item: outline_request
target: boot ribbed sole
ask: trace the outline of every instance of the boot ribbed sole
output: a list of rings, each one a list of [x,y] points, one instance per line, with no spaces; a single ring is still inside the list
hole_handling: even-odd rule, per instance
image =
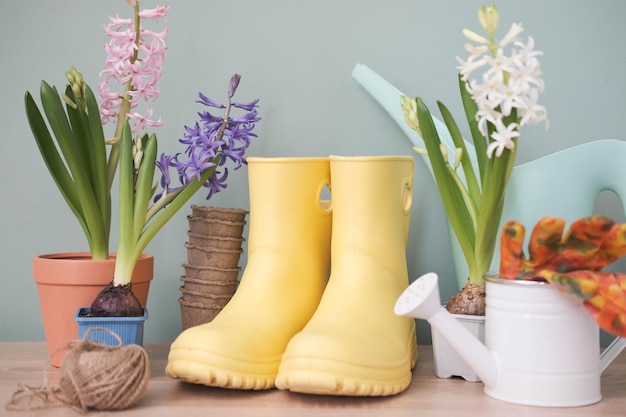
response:
[[[372,368],[365,370],[355,365],[315,359],[310,360],[301,359],[286,362],[291,371],[279,375],[276,380],[276,386],[281,389],[302,393],[326,395],[353,396],[388,396],[398,394],[407,388],[411,380],[411,374],[407,366],[402,370],[376,369]],[[371,378],[361,378],[350,374],[362,374],[369,373]],[[321,371],[317,369],[333,368],[337,371]],[[304,369],[301,365],[306,362],[310,369]]]
[[[280,380],[277,380],[277,386],[281,389],[285,389],[294,392],[310,394],[345,396],[389,396],[397,394],[405,390],[408,386],[410,382],[410,376],[401,381],[394,383],[365,380],[358,380],[325,373],[308,371],[291,371],[289,375]]]
[[[324,395],[353,396],[389,396],[397,394],[405,390],[411,382],[411,370],[415,366],[417,358],[417,347],[413,335],[408,357],[399,364],[386,366],[382,365],[370,366],[362,364],[349,363],[335,360],[310,357],[290,358],[284,358],[276,382],[277,388],[294,392]]]
[[[275,380],[279,359],[270,363],[251,362],[224,357],[206,352],[183,349],[175,349],[171,351],[165,372],[170,377],[179,379],[185,382],[229,389],[250,390],[267,390],[275,387]],[[228,369],[220,368],[215,364],[224,364]]]

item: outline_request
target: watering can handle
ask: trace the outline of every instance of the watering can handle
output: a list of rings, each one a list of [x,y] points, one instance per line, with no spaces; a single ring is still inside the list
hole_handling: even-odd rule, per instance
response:
[[[626,346],[626,338],[617,337],[600,355],[600,362],[601,372],[603,372],[608,366],[622,351]]]

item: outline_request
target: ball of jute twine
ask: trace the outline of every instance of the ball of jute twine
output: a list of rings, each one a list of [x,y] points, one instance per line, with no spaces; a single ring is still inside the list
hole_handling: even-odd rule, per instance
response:
[[[18,388],[7,405],[6,409],[22,411],[51,408],[61,406],[68,406],[83,413],[89,409],[102,410],[118,410],[130,407],[138,402],[145,392],[150,377],[148,355],[141,346],[135,345],[122,346],[122,341],[117,334],[108,329],[94,328],[88,330],[82,340],[68,342],[66,346],[59,350],[69,350],[65,356],[59,371],[57,386],[50,386],[44,373],[44,387],[32,387],[18,383]],[[93,331],[105,331],[113,335],[118,341],[118,346],[111,346],[88,340],[88,336]],[[24,396],[29,397],[25,404],[23,400]]]

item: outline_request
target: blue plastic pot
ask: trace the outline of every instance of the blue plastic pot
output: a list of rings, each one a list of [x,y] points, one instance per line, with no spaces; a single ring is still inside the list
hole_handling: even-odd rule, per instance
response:
[[[148,309],[144,308],[144,314],[140,317],[90,317],[84,315],[90,313],[90,308],[79,308],[76,313],[75,318],[79,328],[78,333],[79,339],[83,339],[89,329],[89,341],[94,340],[106,345],[118,346],[119,342],[115,336],[108,331],[110,331],[116,334],[120,337],[123,346],[132,344],[143,345],[143,335],[144,323],[148,316]],[[98,331],[98,328],[107,330]]]

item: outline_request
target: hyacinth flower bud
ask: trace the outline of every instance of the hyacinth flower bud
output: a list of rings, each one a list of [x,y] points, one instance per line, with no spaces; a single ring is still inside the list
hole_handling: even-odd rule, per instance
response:
[[[71,85],[75,83],[74,71],[71,71],[75,69],[72,67],[71,69],[65,72],[66,79],[67,79],[69,84]]]
[[[231,79],[229,84],[228,93],[229,98],[233,97],[238,87],[240,80],[241,76],[238,74],[234,74]]]
[[[486,38],[470,30],[471,29],[464,28],[462,31],[463,36],[470,41],[485,45],[489,44],[489,40]],[[474,48],[474,46],[470,45],[466,45],[466,49],[470,48]]]
[[[455,151],[455,158],[454,169],[457,169],[461,163],[463,154],[463,149],[461,148],[456,148]]]
[[[73,67],[66,71],[65,75],[70,87],[74,94],[75,99],[86,109],[86,105],[84,95],[84,89],[85,85],[84,80],[82,74]],[[78,109],[78,105],[69,97],[65,94],[62,94],[62,98],[68,105],[74,109]]]
[[[142,141],[140,137],[137,137],[134,141],[132,149],[132,153],[133,157],[134,165],[135,170],[138,171],[140,167],[143,155],[143,150]]]
[[[427,156],[428,154],[427,150],[423,148],[417,147],[413,147],[413,150],[417,153],[421,155]]]
[[[441,154],[442,154],[444,161],[448,162],[448,153],[446,148],[444,144],[440,144],[439,146]]]
[[[78,100],[82,99],[84,96],[83,92],[84,88],[84,80],[82,74],[73,67],[71,67],[65,74],[69,84],[73,91],[75,96]]]
[[[483,6],[479,8],[478,14],[478,18],[479,22],[489,35],[492,36],[494,35],[498,27],[499,21],[499,13],[495,5],[489,6]]]
[[[406,96],[401,96],[401,107],[404,114],[405,121],[409,127],[416,131],[421,135],[421,131],[419,126],[419,122],[417,118],[417,105],[415,99],[412,99]]]

